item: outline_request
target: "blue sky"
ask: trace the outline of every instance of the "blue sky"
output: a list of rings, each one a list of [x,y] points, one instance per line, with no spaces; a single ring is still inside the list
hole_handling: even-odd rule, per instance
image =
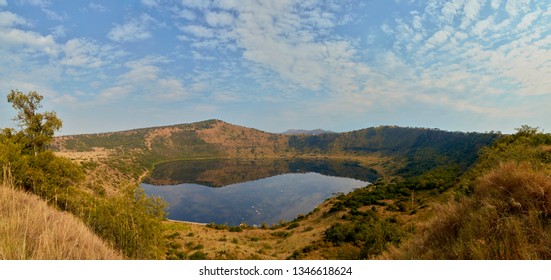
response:
[[[233,0],[52,1],[42,0],[0,0],[0,93],[7,95],[10,89],[35,90],[44,96],[44,110],[55,110],[64,122],[62,134],[92,133],[190,122],[214,118],[271,132],[279,132],[292,128],[344,131],[380,125],[393,125],[437,128],[456,131],[500,131],[508,133],[525,123],[551,132],[551,2],[543,0],[462,0],[298,1],[276,0],[241,1]],[[0,99],[0,127],[15,126],[10,119],[15,113],[5,99]]]

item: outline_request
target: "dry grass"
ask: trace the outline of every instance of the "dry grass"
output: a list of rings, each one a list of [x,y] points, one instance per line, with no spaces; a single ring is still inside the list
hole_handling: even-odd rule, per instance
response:
[[[245,229],[241,232],[231,232],[227,230],[219,230],[198,224],[170,221],[165,224],[168,228],[167,234],[177,234],[175,240],[188,257],[199,251],[206,254],[206,259],[239,260],[255,259],[270,260],[281,260],[290,257],[295,251],[300,250],[307,246],[315,245],[323,236],[325,231],[333,224],[340,219],[340,215],[322,218],[323,213],[327,211],[331,206],[327,201],[319,206],[320,210],[304,217],[299,222],[297,227],[290,229],[286,226],[276,229],[255,229],[251,228]],[[308,254],[305,258],[310,259],[328,259],[332,253],[325,250],[318,250]]]
[[[459,202],[451,202],[435,209],[435,217],[423,227],[421,234],[414,238],[407,244],[401,248],[392,250],[387,257],[406,259],[551,259],[551,179],[544,171],[535,171],[529,163],[505,163],[480,178],[473,196],[464,199]]]
[[[9,187],[0,185],[0,259],[20,260],[39,259],[121,259],[121,255],[111,249],[107,245],[79,220],[70,214],[58,211],[49,206],[37,196],[13,189]]]

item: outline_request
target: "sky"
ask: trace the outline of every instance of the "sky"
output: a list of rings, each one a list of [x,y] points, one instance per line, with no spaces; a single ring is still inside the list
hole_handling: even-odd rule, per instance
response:
[[[524,123],[551,133],[551,2],[544,0],[394,0],[364,1],[216,0],[66,1],[32,0],[0,0],[0,95],[7,95],[12,88],[25,92],[34,90],[44,96],[42,111],[55,111],[64,124],[60,134],[96,133],[217,119],[270,132],[280,132],[290,129],[325,129],[340,132],[382,125],[437,128],[452,131],[499,131],[510,134]],[[0,127],[14,127],[15,112],[5,98],[0,98]]]

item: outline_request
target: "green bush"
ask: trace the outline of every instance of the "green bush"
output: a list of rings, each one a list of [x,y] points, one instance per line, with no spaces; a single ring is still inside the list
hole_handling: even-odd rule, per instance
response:
[[[189,260],[204,260],[208,259],[208,254],[200,251],[198,251],[189,256]]]
[[[398,245],[403,235],[401,228],[397,223],[389,220],[372,220],[367,221],[342,224],[341,222],[335,224],[325,231],[324,240],[337,245],[344,243],[350,243],[360,248],[360,255],[357,257],[361,259],[366,259],[380,254],[387,248],[388,244]]]
[[[161,223],[165,216],[166,203],[160,199],[147,197],[141,188],[129,188],[126,192],[120,195],[100,201],[92,208],[86,221],[94,230],[99,235],[105,239],[113,242],[116,247],[122,250],[127,257],[138,259],[157,259],[162,253],[162,249],[165,242]]]
[[[300,226],[301,225],[297,222],[294,222],[290,224],[287,228],[288,230],[296,228]]]

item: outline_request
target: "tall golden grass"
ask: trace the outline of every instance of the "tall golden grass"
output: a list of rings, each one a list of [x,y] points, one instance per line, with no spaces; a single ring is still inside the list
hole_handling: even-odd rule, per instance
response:
[[[518,163],[511,162],[501,164],[493,170],[479,178],[472,196],[466,197],[457,202],[450,202],[435,209],[435,217],[422,227],[421,234],[414,237],[405,245],[401,248],[392,250],[386,257],[402,259],[551,259],[551,177],[543,169],[535,170],[531,164],[524,162]]]
[[[59,211],[49,206],[37,196],[10,188],[5,179],[0,188],[0,259],[19,260],[38,259],[47,260],[56,259],[60,260],[79,259],[121,259],[120,254],[110,248],[85,225],[71,214]]]

